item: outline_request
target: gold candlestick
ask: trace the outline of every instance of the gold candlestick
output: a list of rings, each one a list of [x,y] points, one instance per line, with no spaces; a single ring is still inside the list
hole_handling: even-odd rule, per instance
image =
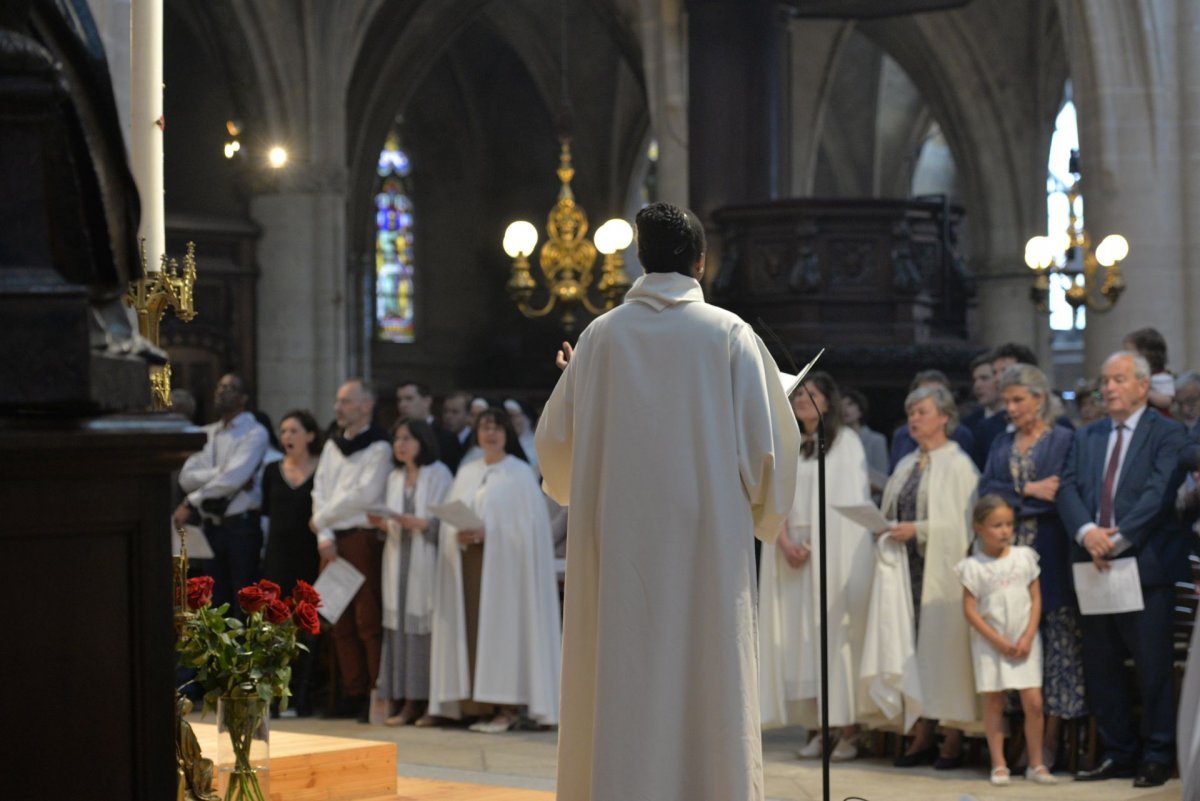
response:
[[[131,283],[125,298],[125,303],[136,311],[140,334],[155,346],[160,346],[160,325],[167,308],[172,308],[179,319],[187,323],[195,318],[194,299],[194,287],[197,275],[194,253],[194,242],[188,242],[183,262],[183,273],[179,272],[177,261],[161,254],[161,270],[148,272],[145,249],[145,239],[141,238],[140,244],[143,278]],[[170,363],[150,366],[150,379],[152,387],[154,410],[170,410],[171,374]]]

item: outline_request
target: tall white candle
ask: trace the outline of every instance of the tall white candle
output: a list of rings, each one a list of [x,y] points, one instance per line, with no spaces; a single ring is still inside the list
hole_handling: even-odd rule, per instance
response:
[[[160,257],[166,252],[163,162],[163,130],[160,122],[163,112],[163,0],[133,0],[131,4],[131,77],[130,97],[131,123],[131,163],[141,202],[139,237],[145,239],[145,249],[148,271],[160,270]]]

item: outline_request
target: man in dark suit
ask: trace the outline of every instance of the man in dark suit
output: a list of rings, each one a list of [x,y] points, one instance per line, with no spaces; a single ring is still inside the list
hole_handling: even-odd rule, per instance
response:
[[[428,422],[433,429],[440,451],[439,458],[452,472],[456,471],[463,454],[463,450],[456,436],[441,425],[439,421],[432,415],[433,398],[429,387],[422,383],[407,381],[400,384],[396,393],[398,411],[401,416]]]
[[[1096,717],[1104,758],[1094,769],[1077,774],[1078,781],[1135,776],[1135,788],[1163,785],[1169,774],[1175,750],[1175,711],[1173,707],[1172,636],[1173,581],[1187,576],[1187,541],[1171,510],[1181,477],[1177,461],[1187,439],[1183,426],[1146,407],[1150,373],[1148,363],[1137,354],[1123,351],[1110,356],[1102,368],[1101,391],[1108,416],[1078,432],[1057,498],[1057,508],[1076,544],[1072,546],[1074,562],[1091,562],[1100,571],[1111,570],[1110,559],[1136,557],[1144,602],[1142,612],[1082,616],[1083,655],[1089,706]],[[1122,665],[1127,654],[1133,657],[1142,704],[1140,749]]]

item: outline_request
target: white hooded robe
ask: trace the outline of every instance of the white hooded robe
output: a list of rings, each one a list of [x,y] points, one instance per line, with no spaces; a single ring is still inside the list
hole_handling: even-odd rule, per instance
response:
[[[750,326],[731,313],[705,304],[699,282],[679,274],[651,273],[638,279],[622,305],[596,319],[583,334],[538,423],[536,441],[546,492],[560,504],[569,505],[561,717],[558,757],[557,801],[756,801],[763,798],[753,537],[773,543],[793,502],[799,439],[796,423],[771,357]]]

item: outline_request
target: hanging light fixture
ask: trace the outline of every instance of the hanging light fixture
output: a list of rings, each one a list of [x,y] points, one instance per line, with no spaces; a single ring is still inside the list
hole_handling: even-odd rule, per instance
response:
[[[583,208],[576,203],[570,183],[574,174],[568,137],[562,137],[558,176],[561,183],[558,199],[548,216],[545,228],[548,237],[538,253],[539,266],[548,297],[544,305],[536,306],[530,302],[538,287],[529,260],[537,245],[538,232],[532,223],[522,220],[511,223],[505,231],[502,248],[513,261],[507,290],[522,313],[531,319],[544,316],[561,307],[563,329],[572,333],[576,324],[576,307],[580,305],[597,316],[617,304],[631,285],[620,252],[632,242],[632,227],[623,219],[612,219],[601,225],[594,235],[594,243],[586,238],[589,222]],[[595,272],[598,251],[605,256],[597,279]],[[593,285],[600,302],[593,302],[590,296]]]
[[[547,236],[536,259],[548,299],[540,306],[531,302],[538,288],[529,259],[538,244],[537,228],[529,221],[519,220],[507,226],[503,240],[503,250],[513,260],[507,290],[522,314],[530,318],[540,318],[559,308],[563,329],[573,333],[577,322],[576,311],[579,306],[596,316],[618,304],[631,285],[620,253],[632,242],[632,228],[626,220],[610,219],[594,233],[594,243],[586,238],[589,225],[586,213],[576,201],[571,185],[575,172],[572,162],[569,131],[569,102],[567,86],[566,8],[563,0],[561,10],[562,105],[559,162],[556,174],[561,184],[557,201],[549,212],[545,228]],[[597,276],[596,270],[597,251],[605,257]]]
[[[1090,235],[1084,226],[1079,207],[1081,197],[1080,186],[1079,152],[1075,149],[1071,154],[1068,169],[1075,179],[1067,191],[1069,218],[1065,231],[1048,236],[1035,236],[1028,241],[1025,248],[1025,263],[1035,273],[1030,297],[1040,312],[1047,310],[1050,285],[1049,276],[1056,274],[1067,278],[1066,299],[1075,311],[1085,306],[1091,311],[1106,312],[1116,304],[1126,286],[1120,270],[1120,263],[1129,255],[1128,241],[1119,234],[1108,234],[1093,251]],[[1099,275],[1101,266],[1104,270],[1103,281]],[[1096,298],[1097,291],[1102,300]]]

